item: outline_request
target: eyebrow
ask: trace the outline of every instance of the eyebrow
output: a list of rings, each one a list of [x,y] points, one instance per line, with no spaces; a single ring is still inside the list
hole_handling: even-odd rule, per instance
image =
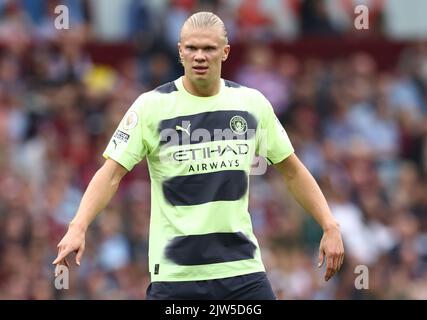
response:
[[[204,49],[213,48],[215,49],[219,47],[215,45],[211,45],[199,46],[199,47],[195,45],[191,44],[187,44],[186,43],[185,48],[200,48]]]

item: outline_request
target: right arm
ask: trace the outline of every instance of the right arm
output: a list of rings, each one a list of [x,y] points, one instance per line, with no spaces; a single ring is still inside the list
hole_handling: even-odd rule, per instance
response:
[[[112,159],[107,159],[102,167],[96,173],[90,182],[83,196],[77,212],[70,224],[67,232],[58,245],[58,254],[56,258],[53,262],[56,266],[63,264],[68,265],[66,258],[71,252],[77,252],[76,259],[76,264],[79,265],[85,248],[85,234],[88,227],[98,213],[106,207],[114,195],[117,190],[121,180],[128,171],[121,165]]]

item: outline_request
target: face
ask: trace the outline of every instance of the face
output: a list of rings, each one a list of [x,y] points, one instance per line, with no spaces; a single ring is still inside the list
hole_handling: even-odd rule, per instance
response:
[[[213,82],[218,81],[221,76],[221,64],[227,59],[230,48],[227,44],[220,28],[201,29],[188,27],[184,27],[181,34],[181,41],[178,45],[179,54],[184,67],[185,77],[194,85],[208,85]]]

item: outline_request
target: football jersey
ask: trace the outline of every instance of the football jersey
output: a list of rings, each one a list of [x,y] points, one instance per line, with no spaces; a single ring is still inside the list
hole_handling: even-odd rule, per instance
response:
[[[112,137],[103,156],[115,160],[129,171],[146,156],[151,180],[151,210],[149,244],[149,268],[152,281],[191,281],[215,279],[265,271],[256,237],[253,232],[250,215],[248,211],[249,177],[251,173],[261,174],[265,171],[259,158],[263,156],[269,164],[279,163],[294,152],[286,132],[277,118],[270,103],[259,91],[222,79],[218,94],[208,97],[194,96],[184,89],[182,77],[139,96],[126,113]]]

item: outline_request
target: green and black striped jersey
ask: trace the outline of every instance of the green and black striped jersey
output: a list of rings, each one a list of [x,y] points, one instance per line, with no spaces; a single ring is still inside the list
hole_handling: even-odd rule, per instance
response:
[[[269,102],[259,91],[222,79],[219,93],[210,97],[200,97],[192,95],[184,89],[182,77],[141,95],[128,110],[111,139],[103,155],[116,161],[129,171],[146,156],[151,182],[151,211],[149,249],[149,268],[152,281],[190,281],[222,278],[264,271],[257,239],[254,235],[248,208],[249,173],[261,174],[265,171],[260,161],[256,166],[257,155],[263,156],[270,164],[278,163],[294,152],[286,132],[278,120]]]

